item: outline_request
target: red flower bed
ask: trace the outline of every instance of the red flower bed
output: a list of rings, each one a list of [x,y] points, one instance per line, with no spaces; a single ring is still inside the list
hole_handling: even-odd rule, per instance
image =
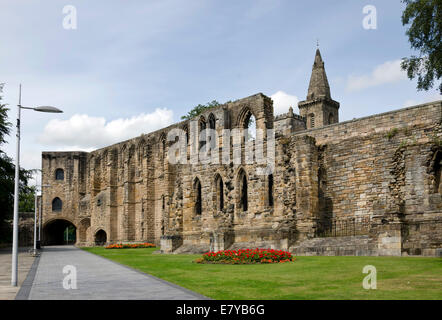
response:
[[[121,244],[112,244],[105,247],[105,249],[114,249],[135,248],[152,248],[156,247],[156,245],[151,243],[132,244],[125,244],[119,243]]]
[[[213,263],[236,264],[259,264],[280,263],[291,262],[295,260],[291,253],[286,251],[269,249],[243,249],[239,250],[227,250],[215,252],[210,252],[203,254],[202,258],[199,259],[195,262],[200,263]]]

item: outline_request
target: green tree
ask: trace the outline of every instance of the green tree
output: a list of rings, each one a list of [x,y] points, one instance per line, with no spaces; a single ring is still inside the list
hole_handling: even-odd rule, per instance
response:
[[[212,100],[214,101],[208,103],[205,105],[199,104],[196,106],[190,111],[189,111],[187,115],[181,117],[182,120],[189,120],[199,115],[205,111],[211,108],[212,108],[222,105],[215,100]]]
[[[11,124],[12,123],[8,122],[7,116],[7,112],[9,109],[5,106],[7,105],[2,103],[2,96],[0,95],[0,141],[0,145],[6,143],[5,137],[10,134],[10,128]],[[0,94],[1,94],[2,93],[4,84],[0,84]],[[0,152],[2,152],[1,149]]]
[[[407,5],[402,16],[402,25],[410,25],[406,33],[412,48],[420,52],[418,57],[413,55],[408,58],[404,58],[401,65],[403,70],[406,70],[409,79],[417,78],[417,89],[427,91],[435,85],[435,81],[441,80],[442,72],[442,0],[401,0]],[[442,82],[439,86],[439,90],[442,95]]]
[[[19,202],[19,212],[34,212],[35,202],[35,193],[36,189],[35,186],[27,186],[23,187],[20,193]]]
[[[6,143],[6,137],[10,132],[11,123],[8,122],[7,113],[8,109],[2,101],[3,84],[0,84],[0,242],[8,242],[11,238],[11,226],[9,222],[12,218],[13,208],[15,171],[15,166],[12,159],[6,155],[6,153],[1,149],[2,145]],[[30,193],[27,186],[31,173],[31,172],[20,168],[19,177],[19,184],[20,192]]]

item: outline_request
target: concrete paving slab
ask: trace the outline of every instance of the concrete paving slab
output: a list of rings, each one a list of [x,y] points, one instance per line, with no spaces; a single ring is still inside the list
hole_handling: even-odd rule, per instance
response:
[[[52,247],[45,247],[42,251],[28,299],[33,300],[150,300],[191,300],[208,299],[203,296],[186,289],[104,258],[71,246],[56,246]],[[73,282],[66,279],[72,279],[74,273],[72,269],[76,271],[76,289],[64,289],[63,280],[69,286]],[[63,268],[67,268],[64,273]]]
[[[13,300],[16,296],[20,289],[34,261],[35,257],[31,256],[28,251],[31,248],[19,248],[18,263],[18,273],[17,277],[18,281],[18,286],[15,287],[11,286],[11,278],[12,256],[12,248],[2,248],[0,251],[0,300]]]

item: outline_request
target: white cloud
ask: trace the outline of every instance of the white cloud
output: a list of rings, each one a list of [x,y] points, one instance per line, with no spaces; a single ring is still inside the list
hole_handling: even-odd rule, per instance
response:
[[[407,74],[400,68],[401,60],[396,60],[394,61],[388,61],[376,67],[370,74],[358,76],[350,75],[347,81],[347,91],[356,91],[385,84],[398,82],[407,79]]]
[[[281,114],[286,113],[289,111],[289,107],[293,107],[294,108],[298,106],[299,100],[296,96],[288,94],[282,91],[279,91],[272,95],[271,96],[271,97],[274,103],[274,115],[278,115]]]
[[[173,111],[166,109],[156,109],[153,113],[147,114],[141,114],[132,118],[118,119],[107,122],[105,118],[101,117],[93,117],[83,114],[77,114],[66,120],[51,120],[45,127],[43,132],[37,140],[41,143],[57,146],[61,146],[63,150],[81,150],[88,151],[139,136],[139,135],[163,128],[173,123]]]

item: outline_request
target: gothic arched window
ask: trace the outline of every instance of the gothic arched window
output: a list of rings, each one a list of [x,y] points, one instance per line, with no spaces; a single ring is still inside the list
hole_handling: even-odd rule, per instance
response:
[[[182,129],[184,132],[185,142],[186,146],[190,143],[189,138],[189,130],[187,125],[182,128]]]
[[[55,174],[55,180],[64,180],[64,170],[59,168],[60,169],[56,169]]]
[[[215,195],[216,203],[216,207],[218,211],[222,211],[224,208],[224,198],[223,181],[220,175],[218,174],[215,180],[215,191],[216,189]]]
[[[240,194],[239,195],[239,204],[242,211],[244,212],[248,211],[248,186],[247,177],[244,171],[242,170],[241,170],[238,177],[239,179],[239,190]]]
[[[190,146],[189,133],[189,129],[187,125],[186,125],[181,129],[183,130],[185,134],[184,139],[185,137],[185,143],[186,149],[185,147],[186,153],[186,159],[189,160],[190,160]]]
[[[197,215],[201,215],[202,213],[202,189],[201,184],[198,178],[197,177],[194,183],[194,187],[195,203],[195,214]]]
[[[256,118],[249,110],[245,116],[243,126],[246,131],[245,132],[245,139],[246,141],[255,140],[256,138]]]
[[[274,186],[273,174],[270,174],[268,177],[268,204],[271,208],[274,204],[273,193],[273,184]]]
[[[62,210],[62,200],[59,198],[57,197],[53,199],[52,204],[52,211],[56,211],[57,212]]]
[[[216,129],[216,123],[215,116],[212,114],[210,114],[208,119],[209,121],[209,128],[212,129]]]
[[[210,114],[208,119],[210,132],[209,131],[210,139],[210,147],[211,149],[215,149],[216,145],[216,132],[215,134],[216,126],[216,120],[214,115],[212,114]]]
[[[200,118],[199,127],[199,134],[198,138],[199,144],[199,149],[201,150],[206,144],[206,138],[207,140],[206,134],[206,130],[207,126],[204,117],[202,117]]]

